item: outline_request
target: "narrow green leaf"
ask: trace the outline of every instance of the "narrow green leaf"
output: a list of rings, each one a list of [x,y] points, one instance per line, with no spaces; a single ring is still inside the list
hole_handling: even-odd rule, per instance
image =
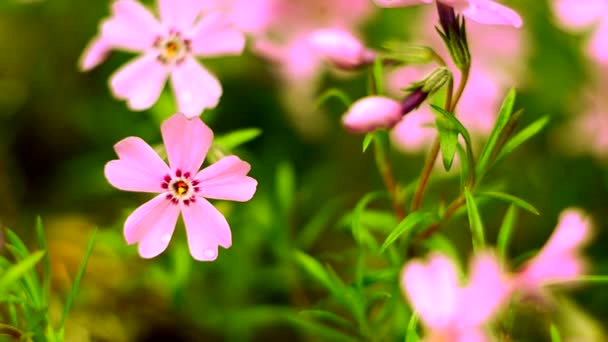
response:
[[[419,319],[418,315],[416,313],[412,313],[412,314],[409,321],[405,338],[405,342],[418,342],[420,339],[416,331]]]
[[[74,282],[66,300],[63,311],[56,330],[58,331],[60,336],[63,336],[63,330],[65,322],[70,311],[79,289],[81,281],[84,276],[85,270],[87,266],[90,257],[92,253],[97,233],[97,227],[92,233],[90,238],[81,263],[75,277]]]
[[[559,331],[556,326],[556,325],[552,323],[550,327],[551,342],[561,342],[561,337]]]
[[[341,103],[343,103],[346,108],[349,108],[353,102],[351,98],[343,91],[337,88],[330,88],[321,94],[316,101],[315,108],[319,108],[320,107],[329,100],[333,98],[339,99]]]
[[[496,159],[495,163],[501,160],[507,155],[513,151],[525,142],[537,134],[546,127],[550,120],[549,116],[544,116],[531,124],[519,132],[515,135],[507,142],[498,155]]]
[[[378,58],[374,61],[373,68],[373,79],[375,87],[375,94],[378,95],[383,95],[384,93],[384,82],[383,61],[379,58]]]
[[[459,132],[455,128],[453,124],[446,118],[442,116],[436,116],[436,125],[439,133],[440,141],[441,153],[442,151],[443,164],[446,171],[449,171],[452,165],[455,155],[457,151],[458,141],[458,136]]]
[[[362,146],[362,150],[363,154],[367,150],[374,139],[374,132],[366,134],[366,135],[363,141]]]
[[[437,113],[450,121],[453,126],[463,137],[465,141],[466,149],[467,161],[469,172],[469,180],[473,183],[475,175],[474,171],[475,169],[475,162],[473,154],[472,146],[472,142],[469,134],[467,130],[453,114],[449,112],[438,106],[431,104],[431,106],[435,111]]]
[[[51,280],[51,271],[50,258],[48,254],[48,247],[44,233],[43,224],[40,216],[38,216],[36,222],[36,229],[38,241],[38,244],[41,250],[47,251],[45,255],[42,260],[42,297],[44,305],[47,306],[49,305],[50,296]]]
[[[18,235],[11,230],[10,229],[6,229],[6,237],[9,243],[13,245],[19,253],[20,256],[26,256],[30,254],[29,251],[23,242],[18,236]]]
[[[0,280],[0,296],[4,296],[6,292],[10,289],[10,287],[22,277],[24,276],[41,260],[45,253],[45,251],[38,251],[26,257],[18,263],[14,265],[1,275]]]
[[[386,197],[387,193],[384,191],[375,191],[377,192],[372,192],[365,195],[361,198],[355,207],[353,211],[353,215],[351,224],[351,228],[353,236],[359,245],[364,242],[363,237],[365,229],[361,221],[362,214],[369,203],[379,198]]]
[[[306,251],[318,237],[323,230],[328,224],[332,217],[335,217],[343,206],[345,202],[342,198],[332,200],[327,203],[318,210],[302,228],[298,234],[296,240],[296,245]]]
[[[484,229],[482,221],[476,204],[472,194],[467,187],[465,189],[465,194],[466,204],[468,215],[469,223],[472,235],[472,240],[474,249],[477,250],[484,248],[485,244]]]
[[[540,213],[534,206],[520,198],[509,194],[498,192],[482,192],[477,195],[480,196],[485,196],[501,200],[511,204],[513,204],[531,213],[536,215],[540,215]]]
[[[510,121],[516,96],[516,92],[514,88],[511,88],[502,105],[497,119],[492,131],[484,148],[477,162],[477,174],[484,174],[490,162],[490,159],[493,154],[502,132],[509,122]]]
[[[214,138],[214,144],[219,146],[225,149],[230,151],[244,144],[253,140],[262,134],[262,130],[258,128],[244,128]]]
[[[507,258],[507,251],[508,247],[517,217],[517,207],[513,204],[511,204],[504,217],[501,225],[497,240],[497,248],[499,255],[505,259]]]
[[[345,319],[332,312],[323,310],[304,310],[299,312],[301,315],[313,318],[319,319],[336,323],[344,327],[348,328],[352,328],[352,323]]]
[[[311,256],[301,251],[295,251],[294,256],[296,261],[305,271],[322,285],[333,293],[339,290],[332,280],[331,276],[321,263]]]
[[[35,272],[26,272],[23,276],[24,292],[29,296],[32,305],[38,308],[42,307],[42,303],[41,292],[42,292],[40,282],[38,278],[38,274]],[[29,255],[24,252],[25,248],[19,248],[11,244],[7,244],[5,247],[14,257],[17,262],[20,262],[26,259]],[[12,240],[16,242],[16,240]]]
[[[420,211],[415,212],[411,213],[402,220],[397,226],[388,236],[385,240],[380,249],[380,253],[382,253],[391,245],[398,239],[402,236],[409,236],[412,232],[415,227],[423,223],[427,224],[433,221],[434,215],[428,212]]]
[[[342,332],[333,328],[327,326],[300,316],[301,317],[288,317],[287,320],[312,336],[314,336],[320,340],[324,341],[347,342],[359,342],[360,340],[353,337],[349,336]]]
[[[295,195],[296,182],[295,177],[295,172],[291,164],[287,162],[282,162],[278,167],[276,173],[276,186],[277,198],[282,209],[282,213],[286,214],[291,208]]]

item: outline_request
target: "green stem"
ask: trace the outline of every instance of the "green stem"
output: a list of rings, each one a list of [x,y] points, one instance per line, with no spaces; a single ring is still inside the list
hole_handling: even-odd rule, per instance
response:
[[[396,182],[392,168],[392,164],[388,152],[388,143],[386,137],[380,137],[379,134],[385,134],[382,132],[376,132],[374,148],[376,164],[383,180],[385,186],[390,195],[395,215],[398,221],[401,221],[406,215],[403,203],[399,195],[398,186],[397,182]]]

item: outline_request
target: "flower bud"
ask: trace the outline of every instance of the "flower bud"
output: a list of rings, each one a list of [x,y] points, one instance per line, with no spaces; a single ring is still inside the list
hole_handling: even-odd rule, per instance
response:
[[[398,63],[411,64],[423,64],[432,62],[435,58],[437,54],[433,49],[427,46],[414,45],[410,44],[405,44],[397,42],[388,42],[383,46],[388,52],[382,54],[381,56],[385,61],[392,62],[392,64]]]
[[[402,117],[402,106],[399,102],[389,98],[378,96],[369,96],[357,100],[349,109],[342,119],[343,125],[350,131],[354,133],[368,133],[380,128],[384,128],[388,129],[393,127]]]
[[[471,57],[467,40],[465,22],[464,18],[457,16],[453,7],[444,3],[438,1],[436,2],[440,23],[442,30],[436,29],[444,41],[456,66],[461,70],[468,70],[471,62]]]
[[[446,84],[452,78],[451,73],[447,67],[439,67],[432,71],[424,80],[422,84],[421,90],[429,94],[433,94]]]
[[[343,69],[350,70],[356,69],[368,65],[372,63],[376,57],[376,53],[372,50],[368,49],[355,37],[350,33],[346,31],[338,29],[322,29],[311,33],[308,39],[311,47],[321,57],[328,60],[338,67]]]

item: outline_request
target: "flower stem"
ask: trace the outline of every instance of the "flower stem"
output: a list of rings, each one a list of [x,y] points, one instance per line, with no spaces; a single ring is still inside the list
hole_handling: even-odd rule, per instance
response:
[[[396,219],[400,221],[404,218],[406,213],[405,211],[403,202],[399,196],[398,185],[395,179],[390,158],[388,154],[388,137],[385,132],[375,132],[375,141],[374,148],[376,164],[383,180],[385,186],[390,195]]]

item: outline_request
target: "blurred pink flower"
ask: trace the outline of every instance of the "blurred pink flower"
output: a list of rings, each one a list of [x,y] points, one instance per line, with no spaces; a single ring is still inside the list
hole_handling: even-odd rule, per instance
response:
[[[594,59],[601,63],[608,63],[608,0],[556,0],[552,1],[554,13],[561,25],[571,30],[586,30],[593,26],[594,31],[587,45],[587,53]]]
[[[490,0],[436,0],[453,7],[469,19],[482,24],[497,25],[507,25],[519,28],[522,26],[522,19],[515,11],[505,6]],[[433,4],[434,0],[374,0],[375,3],[383,7],[402,7],[423,4]]]
[[[358,68],[365,65],[371,64],[374,60],[376,56],[375,52],[365,47],[358,38],[354,37],[350,32],[340,29],[321,29],[312,32],[308,37],[310,46],[316,55],[325,60],[329,61],[341,69],[346,70]]]
[[[369,96],[360,99],[353,103],[342,119],[343,125],[350,131],[354,133],[368,133],[380,128],[391,129],[402,117],[402,105],[397,101],[386,97],[376,96]]]
[[[126,99],[131,110],[143,110],[152,106],[157,100],[169,75],[179,111],[190,117],[200,115],[205,108],[214,108],[218,103],[223,89],[217,79],[198,63],[194,56],[215,56],[240,54],[244,48],[245,40],[243,34],[235,29],[225,16],[217,12],[207,13],[199,20],[201,5],[194,0],[158,0],[160,22],[141,4],[133,0],[117,0],[112,5],[112,16],[102,22],[100,35],[92,41],[81,59],[81,69],[88,70],[101,63],[112,49],[142,52],[141,56],[130,62],[116,72],[110,79],[110,86],[115,96],[120,99]]]
[[[549,240],[542,249],[534,258],[527,262],[523,269],[514,276],[513,283],[515,290],[522,290],[534,292],[549,283],[556,282],[566,282],[575,279],[583,274],[585,269],[583,259],[579,254],[579,250],[591,236],[591,221],[585,213],[578,209],[571,208],[563,211],[559,218],[558,224]]]
[[[218,253],[218,245],[228,249],[231,245],[231,231],[225,218],[206,198],[239,201],[249,201],[256,191],[257,181],[247,175],[251,166],[235,156],[224,157],[217,162],[199,171],[213,139],[213,133],[198,117],[191,119],[178,113],[163,122],[161,130],[169,162],[169,167],[148,144],[138,137],[129,137],[117,143],[114,147],[119,159],[108,162],[105,167],[105,176],[114,187],[127,191],[161,193],[136,209],[127,219],[124,226],[124,234],[128,244],[139,243],[139,254],[145,258],[155,257],[166,249],[171,239],[180,211],[185,224],[190,252],[194,259],[204,261],[216,260]]]
[[[484,324],[489,321],[505,302],[509,293],[507,283],[499,265],[495,258],[489,254],[480,254],[475,256],[472,265],[468,285],[464,287],[460,285],[457,268],[450,259],[440,254],[433,254],[426,264],[420,261],[411,261],[406,265],[402,274],[402,287],[407,297],[415,310],[419,315],[427,331],[427,341],[443,341],[466,342],[489,341],[484,329]]]

